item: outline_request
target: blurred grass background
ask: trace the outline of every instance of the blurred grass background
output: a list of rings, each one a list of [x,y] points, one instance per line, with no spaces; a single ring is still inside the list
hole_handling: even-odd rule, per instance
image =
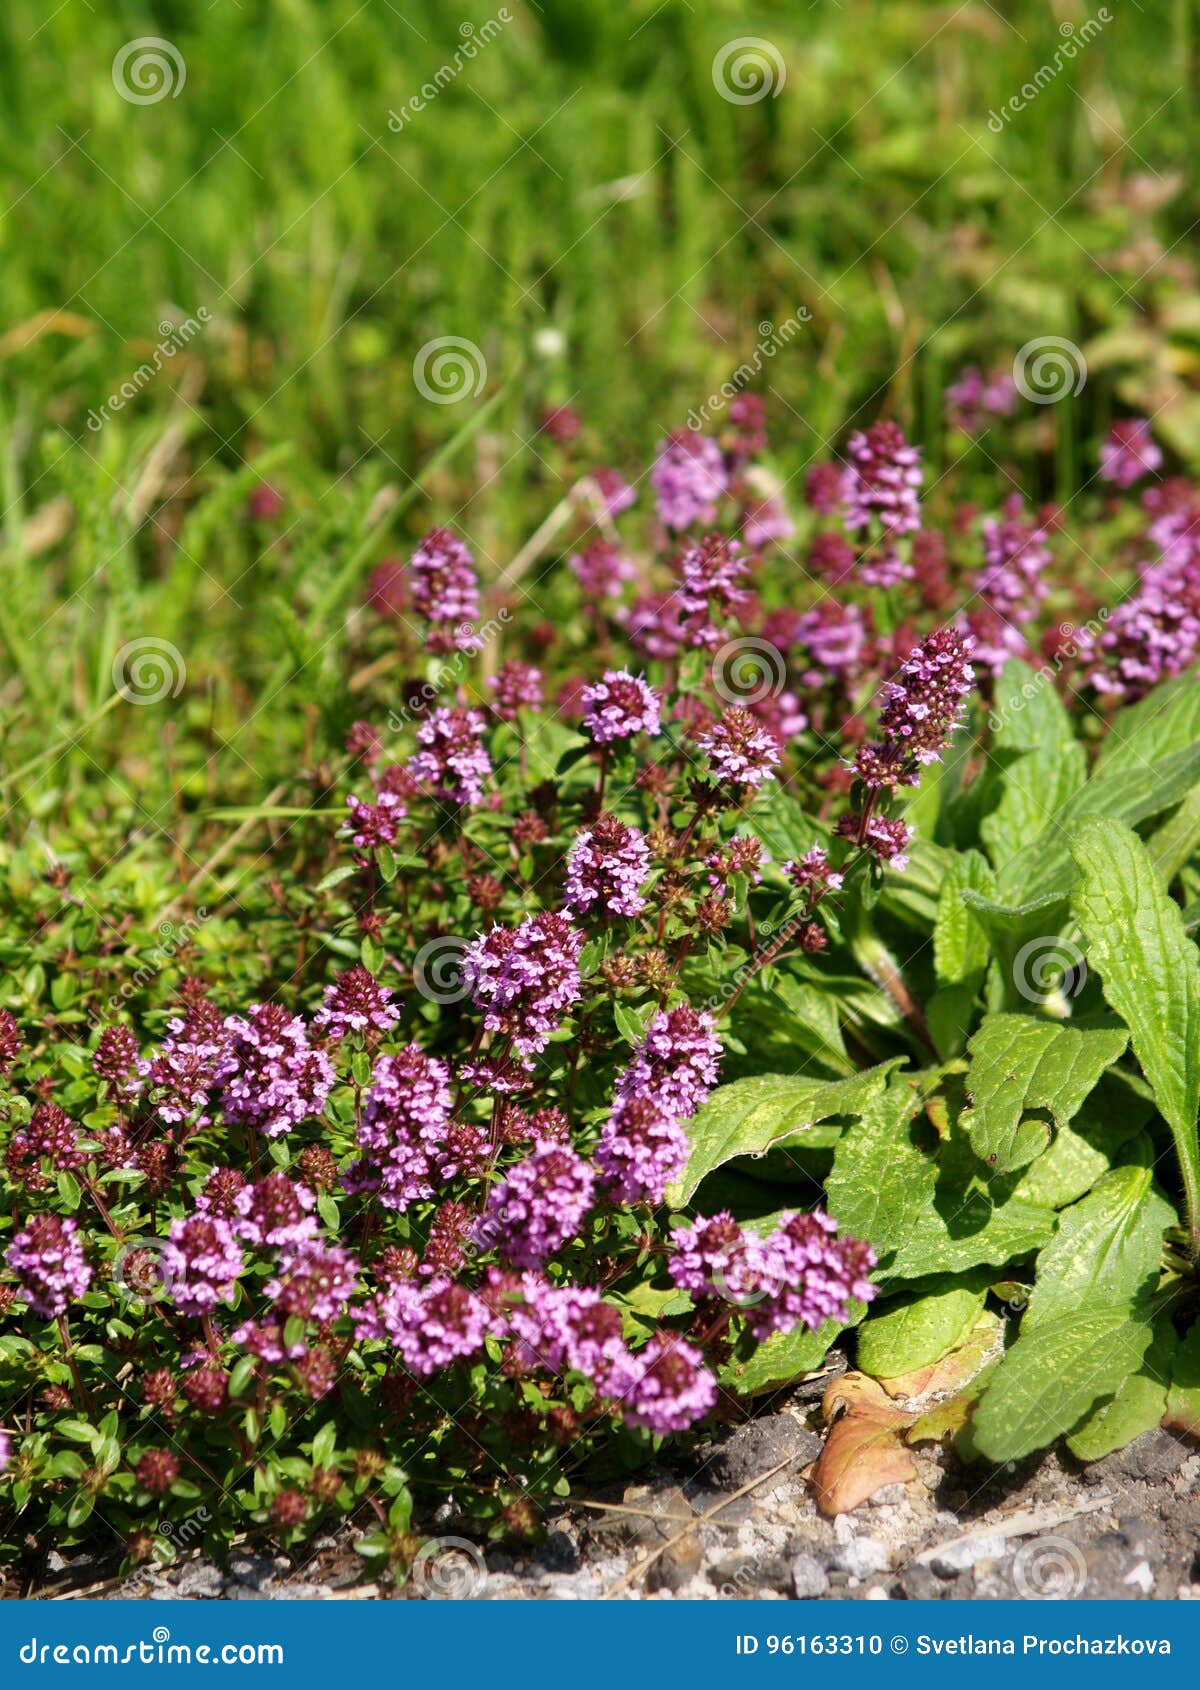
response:
[[[309,748],[312,708],[332,735],[361,585],[370,566],[432,520],[457,519],[492,561],[510,557],[557,496],[561,464],[535,424],[542,405],[571,402],[584,420],[576,461],[644,467],[656,441],[733,372],[764,330],[803,309],[811,319],[767,371],[775,467],[787,478],[885,405],[920,436],[935,476],[944,463],[940,392],[965,362],[1004,362],[1031,336],[1064,335],[1086,348],[1092,377],[1078,403],[1028,412],[1005,441],[1003,466],[976,449],[957,490],[994,505],[1007,489],[997,471],[1064,498],[1087,480],[1114,404],[1148,409],[1185,466],[1200,455],[1195,157],[1200,49],[1192,0],[843,0],[694,4],[686,0],[513,0],[471,8],[424,0],[160,0],[156,3],[9,0],[0,16],[0,462],[3,490],[0,715],[10,829],[33,817],[51,834],[78,798],[130,828],[218,796],[256,797]],[[113,652],[144,635],[179,645],[189,678],[165,725],[157,710],[109,709]],[[488,375],[476,402],[432,404],[413,385],[413,358],[428,340],[452,334],[479,345]],[[172,42],[187,70],[173,97],[136,105],[117,94],[112,63],[126,42],[151,34]],[[713,56],[742,36],[766,39],[787,70],[773,96],[738,105],[714,88]],[[125,408],[92,431],[86,420],[154,350],[162,329],[204,311],[207,324]],[[465,40],[503,13],[507,20],[422,111],[388,125]],[[1007,122],[993,116],[1086,25],[1090,37]],[[246,493],[266,473],[287,501],[273,528],[245,518]]]

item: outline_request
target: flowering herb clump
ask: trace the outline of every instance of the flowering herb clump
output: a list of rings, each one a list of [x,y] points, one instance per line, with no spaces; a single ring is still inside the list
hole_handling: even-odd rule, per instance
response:
[[[992,510],[953,509],[894,420],[854,430],[835,459],[809,466],[801,510],[766,473],[766,412],[742,395],[721,432],[668,436],[649,471],[651,499],[608,469],[585,473],[526,611],[481,581],[466,539],[437,527],[366,589],[367,661],[344,679],[345,709],[267,821],[287,820],[245,910],[198,918],[165,962],[114,998],[112,953],[91,955],[61,925],[70,872],[42,882],[35,937],[50,996],[31,970],[0,1011],[5,1203],[0,1250],[0,1500],[10,1545],[48,1526],[62,1543],[97,1535],[169,1557],[173,1515],[202,1508],[214,1549],[248,1528],[297,1544],[345,1514],[365,1525],[364,1552],[406,1569],[413,1522],[449,1500],[476,1519],[535,1528],[549,1501],[611,1460],[649,1459],[658,1441],[738,1416],[755,1394],[816,1369],[838,1339],[875,1375],[904,1378],[971,1346],[1000,1360],[953,1415],[980,1454],[1011,1461],[1063,1433],[1088,1452],[1108,1437],[1100,1409],[1138,1368],[1153,1324],[1157,1354],[1189,1344],[1180,1313],[1149,1301],[1158,1279],[1191,1286],[1200,1245],[1200,1153],[1174,1075],[1200,1097],[1200,1053],[1159,1048],[1158,1027],[1200,968],[1181,908],[1200,895],[1194,828],[1178,820],[1200,780],[1192,715],[1200,628],[1200,492],[1166,479],[1150,427],[1133,418],[1104,444],[1102,500],[1120,505],[1127,591],[1112,604],[1066,553],[1062,515],[1006,496]],[[1099,1316],[1123,1334],[1077,1389],[1020,1330],[1078,1322],[1062,1252],[1105,1249],[1106,1215],[1128,1241]],[[999,427],[1015,396],[975,369],[947,397],[956,438]],[[1120,903],[1132,886],[1157,938]],[[1147,982],[1166,1007],[1146,1019]]]

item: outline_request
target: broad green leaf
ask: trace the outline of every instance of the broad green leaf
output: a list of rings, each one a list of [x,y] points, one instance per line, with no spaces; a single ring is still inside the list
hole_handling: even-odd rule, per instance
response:
[[[1134,1315],[1127,1304],[1075,1311],[1022,1332],[995,1371],[974,1412],[969,1431],[970,1447],[995,1462],[1013,1461],[1047,1445],[1061,1435],[1072,1432],[1099,1402],[1113,1395],[1140,1366],[1153,1332],[1149,1320]]]
[[[840,1137],[827,1183],[828,1210],[846,1230],[883,1251],[898,1245],[908,1234],[919,1213],[932,1203],[936,1173],[935,1158],[912,1141],[911,1125],[923,1102],[923,1092],[911,1081],[899,1077],[862,1107],[860,1121]]]
[[[1200,741],[1172,753],[1153,764],[1138,763],[1130,767],[1119,766],[1093,776],[1085,786],[1059,809],[1045,831],[1006,863],[999,877],[999,900],[1016,897],[1024,899],[1069,891],[1076,877],[1068,842],[1071,832],[1091,818],[1108,818],[1131,825],[1169,809],[1182,800],[1200,780]]]
[[[745,814],[744,828],[765,846],[776,863],[802,857],[815,844],[824,844],[826,836],[795,797],[791,795],[779,781],[771,781]]]
[[[1185,933],[1181,911],[1171,898],[1144,845],[1131,830],[1113,821],[1094,821],[1077,831],[1071,846],[1082,877],[1074,899],[1075,915],[1088,943],[1090,963],[1099,972],[1105,998],[1130,1029],[1133,1048],[1161,1112],[1172,1131],[1181,1168],[1194,1254],[1200,1247],[1200,1150],[1197,1143],[1197,1118],[1200,1111],[1200,954]]]
[[[1200,788],[1195,788],[1175,812],[1149,837],[1148,846],[1152,859],[1166,882],[1170,884],[1200,848]]]
[[[863,1318],[867,1305],[853,1302],[850,1306],[850,1319],[846,1324],[830,1321],[814,1332],[800,1326],[787,1333],[776,1333],[757,1346],[752,1355],[745,1361],[731,1361],[720,1372],[721,1383],[735,1389],[743,1395],[752,1395],[778,1387],[819,1369],[830,1347],[847,1327],[856,1325]]]
[[[1118,1071],[1105,1075],[1070,1125],[1059,1128],[1050,1147],[1024,1170],[1013,1196],[1059,1210],[1084,1196],[1117,1159],[1117,1152],[1144,1127],[1154,1108],[1149,1100],[1136,1094]]]
[[[972,1106],[961,1117],[977,1155],[997,1174],[1020,1169],[1045,1150],[1050,1140],[1049,1124],[1043,1119],[1025,1120],[1030,1111],[1042,1110],[1060,1127],[1072,1119],[1107,1068],[1120,1058],[1128,1041],[1124,1030],[1079,1029],[1025,1015],[1000,1013],[987,1016],[967,1047],[973,1061],[964,1083]]]
[[[902,1059],[894,1060],[844,1080],[824,1080],[792,1075],[767,1075],[740,1080],[716,1089],[688,1125],[690,1152],[684,1175],[667,1193],[668,1202],[679,1206],[689,1200],[704,1177],[736,1156],[757,1156],[786,1139],[833,1116],[858,1116],[883,1089],[889,1075]]]
[[[993,750],[1002,766],[992,779],[1000,789],[999,800],[981,823],[979,831],[993,864],[999,869],[1045,829],[1055,814],[1083,787],[1088,770],[1085,750],[1075,739],[1070,719],[1048,671],[1037,672],[1016,658],[1006,663],[997,683],[991,717],[994,727]]]
[[[886,1266],[888,1281],[918,1278],[940,1272],[962,1272],[979,1265],[1004,1266],[1035,1253],[1053,1233],[1057,1217],[1053,1210],[1011,1197],[998,1207],[982,1192],[974,1190],[964,1195],[949,1193],[923,1208]]]
[[[877,1378],[893,1378],[936,1363],[960,1345],[970,1331],[985,1302],[987,1284],[954,1282],[945,1278],[872,1314],[858,1338],[857,1363],[861,1370]]]
[[[1195,668],[1158,687],[1144,698],[1118,712],[1113,719],[1095,764],[1095,774],[1103,774],[1156,763],[1167,756],[1193,746],[1200,738],[1200,676]]]
[[[1094,1461],[1129,1444],[1135,1438],[1159,1424],[1167,1410],[1168,1391],[1178,1339],[1168,1319],[1156,1322],[1153,1339],[1138,1370],[1129,1376],[1111,1400],[1092,1412],[1067,1440],[1068,1447],[1079,1460]]]
[[[1154,1191],[1150,1148],[1146,1142],[1142,1159],[1105,1174],[1091,1193],[1061,1214],[1057,1234],[1038,1256],[1034,1291],[1022,1323],[1023,1332],[1097,1303],[1133,1303],[1156,1282],[1161,1261],[1164,1231],[1176,1222],[1173,1207]]]

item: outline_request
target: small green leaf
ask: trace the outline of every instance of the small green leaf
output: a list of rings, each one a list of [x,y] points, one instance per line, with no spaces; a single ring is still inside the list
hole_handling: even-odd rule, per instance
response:
[[[983,974],[989,958],[988,935],[974,911],[963,901],[962,894],[968,887],[983,895],[994,892],[995,878],[988,864],[979,852],[972,850],[951,858],[941,891],[933,937],[935,968],[940,985],[954,985],[969,981]]]
[[[1156,1323],[1154,1337],[1139,1369],[1128,1377],[1111,1400],[1092,1412],[1067,1440],[1067,1446],[1078,1459],[1090,1462],[1125,1447],[1137,1437],[1158,1425],[1167,1409],[1169,1384],[1178,1340],[1168,1319]]]
[[[1200,1111],[1200,953],[1185,932],[1181,911],[1170,896],[1144,845],[1130,829],[1112,821],[1094,821],[1076,832],[1071,847],[1082,876],[1074,901],[1076,917],[1088,943],[1090,963],[1099,971],[1105,998],[1130,1029],[1133,1048],[1174,1139],[1184,1185],[1193,1255],[1200,1253],[1200,1148],[1197,1141],[1197,1118]]]
[[[996,685],[991,720],[994,725],[993,761],[984,780],[1000,789],[998,799],[980,824],[980,834],[994,865],[999,869],[1048,826],[1056,813],[1081,789],[1087,777],[1087,759],[1083,746],[1076,741],[1069,716],[1048,671],[1037,672],[1016,658],[1006,663]]]

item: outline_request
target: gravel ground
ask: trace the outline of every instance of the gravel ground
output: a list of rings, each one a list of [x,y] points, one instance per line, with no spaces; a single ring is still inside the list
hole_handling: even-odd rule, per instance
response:
[[[449,1510],[423,1526],[427,1541],[403,1597],[430,1599],[651,1599],[846,1598],[895,1599],[1200,1598],[1200,1455],[1189,1441],[1157,1429],[1117,1454],[1085,1467],[1065,1455],[1040,1455],[1002,1470],[963,1467],[943,1448],[915,1451],[916,1479],[884,1490],[851,1514],[827,1520],[818,1513],[802,1473],[821,1447],[814,1401],[800,1389],[789,1401],[624,1483],[571,1499],[555,1513],[543,1543],[525,1554],[472,1544]],[[123,1579],[101,1579],[101,1568],[85,1559],[66,1565],[51,1554],[38,1595],[202,1599],[380,1599],[397,1593],[367,1580],[348,1533],[321,1540],[302,1566],[282,1555],[236,1552],[225,1569],[191,1556],[168,1570],[144,1570]]]

